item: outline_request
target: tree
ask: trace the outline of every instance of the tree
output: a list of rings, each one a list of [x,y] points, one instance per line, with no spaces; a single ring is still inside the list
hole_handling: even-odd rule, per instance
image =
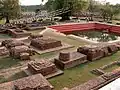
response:
[[[101,9],[102,16],[105,22],[106,19],[108,21],[113,19],[113,17],[120,13],[120,5],[119,4],[113,5],[108,4],[110,3],[106,3]]]
[[[64,13],[60,15],[62,18],[62,20],[68,20],[70,15],[73,13],[75,12],[73,11],[79,11],[83,9],[86,5],[86,1],[84,0],[48,0],[47,4],[46,2],[46,8],[47,6],[49,10],[52,6],[52,9],[50,10],[55,10],[62,9],[64,8],[65,10],[67,7],[70,12]]]
[[[6,19],[6,23],[9,23],[10,21],[10,19],[16,18],[20,16],[20,14],[21,8],[19,4],[19,0],[0,0],[0,13],[1,19],[4,18]]]
[[[48,1],[45,5],[46,9],[49,11],[53,11],[55,9],[53,3],[54,5],[54,0],[48,0]]]
[[[118,4],[114,5],[111,5],[112,10],[111,11],[110,16],[110,20],[112,20],[114,16],[118,15],[120,12],[120,5]]]
[[[97,1],[93,0],[88,0],[88,6],[87,10],[89,13],[88,17],[89,15],[89,20],[93,20],[93,16],[99,13],[101,12],[99,12],[101,7],[101,3]]]

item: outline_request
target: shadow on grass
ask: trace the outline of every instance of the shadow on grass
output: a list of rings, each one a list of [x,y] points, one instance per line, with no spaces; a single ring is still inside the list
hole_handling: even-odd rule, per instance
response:
[[[27,77],[26,73],[23,71],[19,71],[21,72],[16,73],[7,79],[7,81],[11,81],[19,79],[25,77]]]

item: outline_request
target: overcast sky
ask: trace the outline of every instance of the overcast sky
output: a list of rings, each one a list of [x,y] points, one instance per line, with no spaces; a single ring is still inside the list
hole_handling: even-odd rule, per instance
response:
[[[40,5],[41,4],[41,0],[20,0],[21,5]],[[120,0],[96,0],[99,1],[105,1],[109,2],[113,4],[119,3],[120,5]],[[48,0],[44,0],[46,1]],[[44,1],[44,3],[45,3],[45,2]]]

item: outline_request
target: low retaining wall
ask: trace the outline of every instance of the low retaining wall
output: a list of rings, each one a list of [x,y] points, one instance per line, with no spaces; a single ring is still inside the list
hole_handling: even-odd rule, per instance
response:
[[[94,30],[92,29],[101,30],[109,30],[111,32],[115,33],[120,34],[120,26],[116,25],[101,23],[86,23],[82,24],[76,24],[62,25],[50,26],[49,28],[55,29],[59,32],[66,33],[74,31],[88,30]]]
[[[114,66],[114,65],[118,65],[119,66],[120,65],[120,61],[115,61],[113,62],[108,64],[96,69],[95,69],[90,72],[96,75],[101,75],[107,72],[103,71],[105,70]]]
[[[116,69],[118,70],[113,70],[112,72],[106,73],[97,77],[82,84],[77,86],[67,90],[98,90],[102,87],[115,80],[116,79],[120,78],[120,68]]]

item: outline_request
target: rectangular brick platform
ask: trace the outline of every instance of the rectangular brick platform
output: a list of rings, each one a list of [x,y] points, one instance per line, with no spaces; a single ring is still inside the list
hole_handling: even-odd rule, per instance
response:
[[[57,72],[57,69],[54,63],[51,62],[46,60],[42,60],[39,62],[32,62],[28,64],[28,69],[32,74],[36,74],[40,73],[44,76],[50,75],[51,74]]]
[[[87,62],[87,56],[77,52],[73,52],[69,54],[71,55],[70,56],[69,60],[65,61],[60,60],[59,58],[55,59],[55,64],[62,69],[66,69],[74,67],[83,63]]]
[[[30,35],[32,34],[30,33],[28,33],[23,30],[18,30],[20,29],[16,30],[18,29],[10,29],[6,31],[8,32],[7,33],[14,38],[17,38],[26,37]]]
[[[15,58],[20,58],[20,55],[23,53],[27,53],[31,56],[33,54],[33,50],[27,46],[23,45],[21,46],[12,47],[10,50],[10,55]]]
[[[8,51],[6,47],[0,47],[0,56],[4,56],[9,55],[9,49]]]
[[[39,26],[33,27],[28,26],[24,28],[25,30],[30,31],[38,30],[42,30],[47,29],[43,26]]]
[[[9,49],[13,48],[12,47],[24,45],[25,44],[21,41],[17,40],[6,40],[2,41],[2,46],[4,46],[8,48]]]
[[[22,79],[17,80],[14,82],[15,90],[52,90],[52,85],[50,85],[50,84],[41,74],[37,74],[32,76],[26,77]]]
[[[93,61],[101,58],[112,54],[118,51],[118,47],[114,44],[97,44],[95,45],[88,45],[81,47],[80,46],[77,50],[77,52],[87,55],[87,59],[90,61]]]
[[[37,38],[32,40],[30,45],[31,45],[41,50],[45,50],[58,47],[62,46],[61,41],[56,40],[51,38],[43,37],[39,38]]]
[[[0,90],[52,90],[53,88],[53,87],[41,74],[38,74],[34,75],[23,78],[13,81],[0,84]]]

